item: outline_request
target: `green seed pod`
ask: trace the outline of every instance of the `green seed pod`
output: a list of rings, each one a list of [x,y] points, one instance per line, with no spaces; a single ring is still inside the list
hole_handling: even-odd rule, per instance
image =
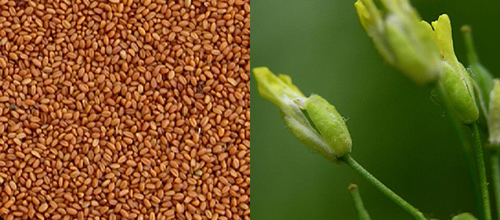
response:
[[[457,114],[464,124],[469,124],[477,120],[479,116],[479,112],[475,102],[472,85],[470,81],[470,78],[466,72],[465,68],[460,64],[460,69],[455,69],[446,62],[443,66],[444,70],[443,75],[440,79],[439,82],[451,107]]]
[[[462,213],[457,215],[453,217],[452,216],[452,220],[477,220],[477,218],[475,218],[472,214],[468,213]]]
[[[487,122],[488,120],[489,134],[489,141],[492,145],[496,146],[500,146],[500,80],[498,79],[493,79],[494,85],[493,89],[490,94],[490,99],[488,115]]]
[[[336,108],[323,98],[321,96],[313,94],[304,102],[305,106],[304,105],[305,109],[313,123],[320,133],[327,144],[329,150],[329,154],[336,157],[340,157],[351,151],[352,141],[344,120],[341,115],[337,112]]]

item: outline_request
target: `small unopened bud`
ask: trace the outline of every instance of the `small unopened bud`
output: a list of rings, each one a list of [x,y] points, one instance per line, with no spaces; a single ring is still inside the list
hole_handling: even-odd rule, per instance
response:
[[[254,69],[255,78],[258,84],[258,88],[260,95],[279,107],[283,119],[290,132],[300,140],[305,145],[332,161],[337,162],[337,158],[342,156],[351,151],[352,142],[344,120],[334,107],[321,97],[317,95],[312,95],[306,98],[295,85],[293,85],[290,77],[284,75],[276,76],[265,67]]]
[[[443,74],[439,81],[449,102],[451,107],[457,114],[464,124],[468,124],[476,121],[479,117],[479,112],[475,101],[473,83],[465,67],[459,62],[454,53],[452,36],[451,23],[449,18],[445,13],[439,17],[437,21],[432,22],[432,26],[434,27],[434,32],[442,55],[444,60],[443,70]]]
[[[492,145],[496,146],[500,146],[500,80],[498,79],[494,79],[494,85],[493,89],[490,94],[490,99],[488,115],[487,119],[488,123],[489,133],[489,141]]]
[[[453,217],[452,216],[452,220],[477,220],[477,218],[475,218],[472,214],[468,213],[462,213],[457,215]]]
[[[407,76],[418,84],[425,84],[433,82],[437,80],[441,73],[441,59],[436,42],[429,33],[430,27],[426,23],[421,23],[421,19],[417,12],[410,4],[408,0],[381,0],[386,12],[384,15],[377,7],[373,0],[358,0],[355,5],[361,23],[368,34],[372,39],[375,46],[379,52],[386,61],[400,70]]]

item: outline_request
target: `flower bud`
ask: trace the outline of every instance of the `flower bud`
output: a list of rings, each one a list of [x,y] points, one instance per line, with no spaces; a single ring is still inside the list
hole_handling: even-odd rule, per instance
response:
[[[443,75],[439,80],[440,83],[451,106],[465,124],[471,123],[475,121],[479,118],[479,112],[475,101],[474,92],[472,81],[465,67],[459,62],[454,53],[452,36],[451,23],[449,18],[445,13],[439,17],[437,21],[432,22],[432,26],[434,27],[434,32],[442,55],[444,60],[443,71]]]
[[[490,99],[488,115],[487,119],[488,123],[489,133],[489,141],[492,145],[499,146],[500,146],[500,80],[498,79],[494,79],[494,85],[493,89],[490,94]]]
[[[380,11],[372,0],[358,0],[355,5],[361,23],[368,34],[372,39],[375,46],[379,52],[386,61],[400,70],[407,76],[418,84],[425,84],[436,81],[441,73],[441,59],[437,45],[429,31],[428,24],[421,23],[421,19],[417,12],[411,6],[408,0],[381,0],[387,12],[385,15]]]
[[[261,96],[267,99],[279,107],[283,119],[290,132],[300,140],[305,145],[332,161],[337,162],[337,158],[351,151],[352,142],[347,128],[343,119],[333,106],[320,96],[316,95],[312,95],[306,98],[295,85],[293,85],[290,77],[284,75],[276,76],[265,67],[254,69],[255,78],[258,84],[258,89]]]
[[[477,218],[475,218],[472,214],[468,213],[462,213],[457,215],[453,217],[452,216],[452,220],[477,220]]]

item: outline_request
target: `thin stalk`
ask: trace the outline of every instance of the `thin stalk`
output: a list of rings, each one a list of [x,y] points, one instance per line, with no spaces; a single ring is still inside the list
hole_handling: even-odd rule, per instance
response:
[[[474,140],[474,148],[476,159],[479,176],[480,187],[481,189],[481,194],[485,216],[485,220],[492,220],[491,213],[491,207],[490,203],[488,185],[485,165],[483,153],[483,148],[479,130],[477,122],[474,123],[469,126],[473,132]]]
[[[491,167],[492,179],[494,195],[496,206],[497,219],[499,219],[500,220],[500,158],[498,150],[499,145],[493,145],[495,146],[490,146],[492,147],[490,151],[490,159]]]
[[[457,118],[454,114],[449,105],[445,97],[442,87],[435,83],[434,89],[437,93],[438,98],[442,101],[442,107],[447,117],[450,122],[452,127],[458,138],[458,140],[461,145],[466,165],[467,172],[471,183],[472,184],[473,192],[479,219],[483,219],[485,215],[484,209],[480,208],[482,205],[481,190],[479,184],[479,178],[476,171],[477,170],[475,161],[474,152],[470,142],[464,131],[464,126]]]
[[[465,44],[467,51],[467,57],[469,64],[474,63],[478,63],[478,59],[475,48],[474,42],[473,40],[470,26],[466,25],[463,25],[461,29],[464,39]]]
[[[378,189],[390,199],[413,216],[416,220],[426,220],[426,217],[417,209],[407,202],[377,179],[365,169],[358,163],[354,160],[350,154],[347,154],[339,158],[339,159],[346,163],[347,165],[357,172],[362,176],[369,182]]]
[[[348,188],[349,192],[350,192],[355,204],[355,206],[357,210],[359,218],[359,220],[371,220],[370,216],[366,209],[365,208],[359,192],[358,186],[355,184],[351,184]]]

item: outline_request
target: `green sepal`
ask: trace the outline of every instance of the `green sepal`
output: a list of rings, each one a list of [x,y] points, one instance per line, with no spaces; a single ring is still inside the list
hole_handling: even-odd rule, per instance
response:
[[[475,102],[475,100],[471,85],[470,78],[467,74],[465,68],[460,64],[458,69],[453,68],[452,66],[445,62],[444,61],[443,69],[444,71],[442,76],[439,81],[439,83],[442,88],[449,103],[451,108],[455,111],[464,124],[469,124],[477,120],[479,116],[479,112]]]
[[[326,100],[320,96],[313,94],[304,102],[305,106],[304,105],[305,109],[315,126],[319,131],[326,143],[331,154],[335,155],[336,157],[340,157],[351,151],[352,141],[346,125],[344,120],[333,105],[332,105]]]

